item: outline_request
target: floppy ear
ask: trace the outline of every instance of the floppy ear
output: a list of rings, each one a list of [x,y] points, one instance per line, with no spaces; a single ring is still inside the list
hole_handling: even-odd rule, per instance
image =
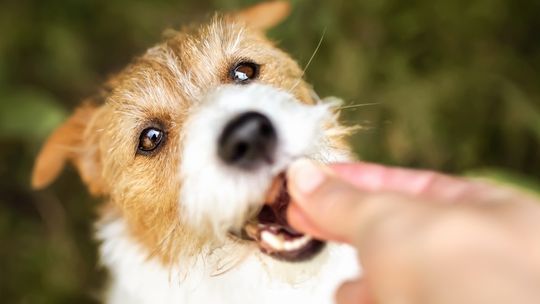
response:
[[[101,179],[101,167],[98,153],[96,136],[91,131],[98,108],[89,104],[85,104],[77,109],[74,113],[66,122],[56,129],[53,133],[46,141],[38,155],[34,165],[32,176],[32,187],[35,189],[41,189],[46,187],[56,179],[68,161],[72,162],[77,168],[81,177],[88,187],[92,194],[104,194],[104,189]]]
[[[291,9],[289,1],[269,1],[267,2],[263,2],[247,8],[233,14],[234,18],[245,23],[252,28],[258,30],[265,31],[277,25],[286,19],[289,16]]]

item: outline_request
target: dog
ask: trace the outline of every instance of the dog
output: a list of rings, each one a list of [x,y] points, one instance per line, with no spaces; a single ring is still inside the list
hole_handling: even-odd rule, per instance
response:
[[[110,282],[103,298],[108,303],[332,303],[335,290],[340,283],[359,274],[356,254],[349,246],[325,243],[295,231],[287,222],[285,212],[290,199],[286,189],[286,169],[295,159],[308,158],[323,163],[350,160],[351,154],[345,140],[348,130],[337,122],[338,110],[336,103],[320,99],[303,77],[303,71],[294,60],[265,37],[265,32],[285,19],[291,8],[286,1],[261,2],[241,11],[216,15],[204,25],[190,26],[169,35],[165,41],[150,49],[107,82],[99,93],[83,103],[46,141],[36,160],[32,178],[33,188],[40,189],[50,184],[68,162],[74,165],[91,194],[104,198],[96,225],[101,263],[109,270]]]

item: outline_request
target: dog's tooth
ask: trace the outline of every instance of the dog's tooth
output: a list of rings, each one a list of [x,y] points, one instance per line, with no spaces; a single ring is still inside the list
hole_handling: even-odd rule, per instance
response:
[[[281,251],[284,250],[284,244],[285,242],[282,236],[274,234],[268,231],[262,231],[261,234],[261,240],[277,251]]]
[[[309,243],[313,239],[307,235],[302,236],[302,237],[291,240],[286,240],[284,236],[280,234],[275,234],[269,231],[261,231],[261,240],[274,250],[277,251],[292,251],[297,250],[303,247]]]
[[[311,237],[307,235],[305,235],[300,238],[295,239],[290,241],[287,241],[283,244],[284,250],[289,251],[291,251],[299,249],[306,245],[311,239]]]

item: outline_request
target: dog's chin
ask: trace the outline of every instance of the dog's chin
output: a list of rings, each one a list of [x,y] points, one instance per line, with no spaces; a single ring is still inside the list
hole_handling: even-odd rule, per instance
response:
[[[274,180],[266,197],[263,207],[252,217],[244,224],[240,232],[232,233],[232,235],[248,241],[254,242],[258,247],[260,251],[276,259],[291,262],[297,262],[309,260],[317,255],[323,248],[325,243],[310,236],[299,232],[290,226],[287,220],[286,212],[290,202],[290,197],[286,185],[286,179],[284,174],[280,174]]]

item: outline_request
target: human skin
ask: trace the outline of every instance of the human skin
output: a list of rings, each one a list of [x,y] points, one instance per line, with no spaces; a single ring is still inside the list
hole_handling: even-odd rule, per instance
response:
[[[364,273],[362,277],[341,286],[336,296],[339,303],[540,303],[540,202],[537,198],[510,188],[475,180],[469,180],[431,172],[388,167],[365,163],[339,164],[324,166],[301,159],[292,165],[288,171],[289,191],[293,199],[288,211],[288,219],[296,229],[322,239],[347,243],[357,248]]]

